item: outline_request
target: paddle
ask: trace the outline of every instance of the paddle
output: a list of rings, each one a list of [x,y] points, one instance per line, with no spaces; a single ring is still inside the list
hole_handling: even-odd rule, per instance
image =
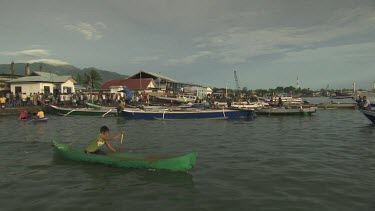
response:
[[[109,111],[102,115],[103,118],[109,113],[113,110],[111,108]]]
[[[74,109],[70,111],[66,114],[63,116],[67,116],[71,113],[75,111],[75,109]]]
[[[123,136],[123,132],[121,136],[120,146],[120,150],[119,150],[121,154],[122,149],[122,145],[124,134]]]

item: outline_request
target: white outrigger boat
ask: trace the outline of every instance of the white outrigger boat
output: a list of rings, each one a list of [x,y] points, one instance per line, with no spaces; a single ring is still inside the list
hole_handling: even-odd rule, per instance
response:
[[[310,115],[316,112],[317,111],[317,107],[311,107],[305,108],[301,107],[297,108],[290,108],[280,107],[282,108],[274,107],[270,107],[266,108],[256,109],[255,111],[257,115],[298,115]]]

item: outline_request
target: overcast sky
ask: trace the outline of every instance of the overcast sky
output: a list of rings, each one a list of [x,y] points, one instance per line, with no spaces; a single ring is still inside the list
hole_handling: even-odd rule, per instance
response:
[[[0,0],[0,63],[41,61],[58,64],[69,64],[82,68],[94,66],[98,68],[130,75],[142,70],[159,73],[183,82],[190,82],[218,87],[235,87],[233,70],[237,71],[240,86],[252,89],[295,85],[298,76],[301,88],[324,88],[329,84],[331,88],[348,88],[356,81],[359,88],[370,88],[375,80],[375,0],[229,0],[73,0]]]

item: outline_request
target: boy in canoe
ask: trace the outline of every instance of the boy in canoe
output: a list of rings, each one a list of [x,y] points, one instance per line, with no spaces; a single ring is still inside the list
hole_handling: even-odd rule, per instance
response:
[[[92,141],[86,149],[85,152],[87,154],[91,154],[106,155],[106,153],[102,150],[100,149],[103,144],[104,146],[104,144],[109,148],[111,152],[116,152],[116,150],[107,142],[115,140],[121,137],[124,133],[123,131],[116,135],[112,137],[109,136],[109,128],[106,126],[102,126],[100,129],[100,133],[97,138]]]
[[[42,109],[39,109],[39,110],[36,116],[37,116],[38,119],[42,119],[45,118],[44,113]]]

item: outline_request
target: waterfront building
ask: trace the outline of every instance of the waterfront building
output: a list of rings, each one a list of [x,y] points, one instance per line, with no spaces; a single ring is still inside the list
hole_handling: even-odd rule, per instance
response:
[[[24,93],[28,94],[32,93],[57,94],[64,93],[69,94],[75,92],[75,88],[74,83],[76,83],[72,76],[60,76],[53,73],[42,72],[38,72],[34,71],[29,74],[29,75],[24,77],[20,77],[16,79],[13,79],[6,81],[10,86],[10,91],[14,93]]]
[[[134,90],[147,93],[151,95],[157,95],[158,93],[158,88],[156,82],[151,78],[136,79],[132,79],[128,78],[129,79],[115,79],[106,81],[100,88],[102,90],[106,90],[107,92],[114,93],[118,93],[118,91],[124,90],[124,88],[132,90]]]
[[[0,74],[0,97],[3,94],[8,93],[10,90],[10,85],[7,81],[21,77],[22,77],[22,76],[11,74]]]
[[[141,81],[146,78],[150,78],[154,80],[157,86],[156,86],[158,90],[158,93],[162,93],[164,95],[172,94],[179,95],[192,95],[196,96],[200,98],[205,98],[207,95],[212,93],[212,89],[209,87],[195,84],[189,83],[180,82],[176,80],[157,73],[149,72],[145,71],[141,71],[129,77],[129,79],[138,79]]]

